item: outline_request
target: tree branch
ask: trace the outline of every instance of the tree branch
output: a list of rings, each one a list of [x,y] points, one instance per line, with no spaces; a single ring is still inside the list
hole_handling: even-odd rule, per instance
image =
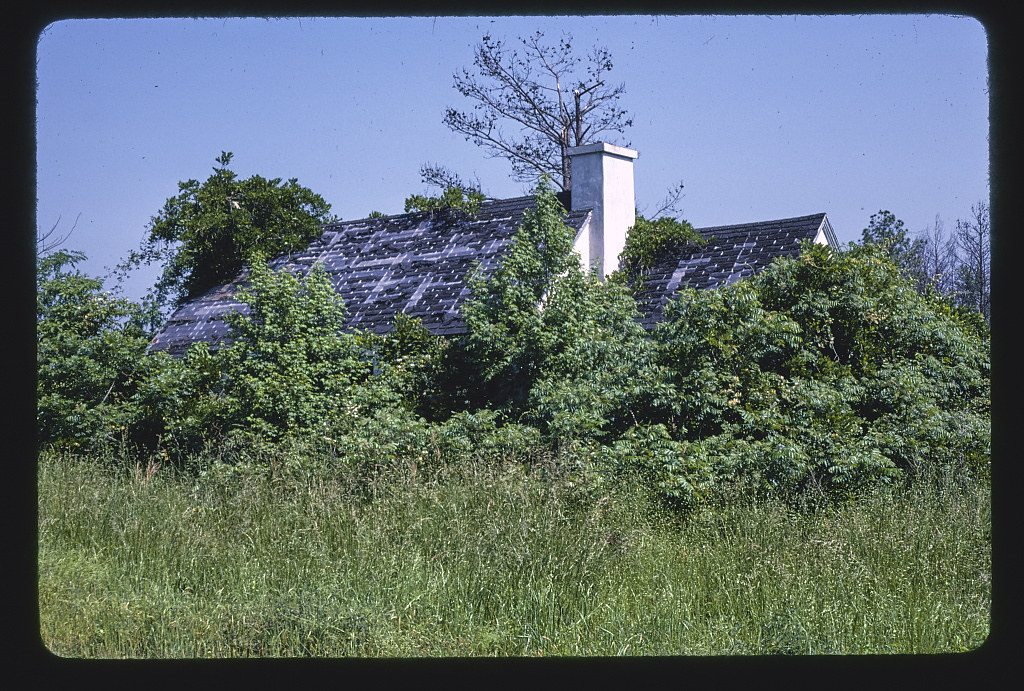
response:
[[[443,121],[446,126],[491,151],[491,155],[509,159],[516,176],[525,181],[538,174],[549,174],[564,189],[571,187],[571,173],[568,163],[567,148],[593,142],[596,136],[609,132],[621,133],[632,124],[626,112],[615,105],[624,91],[624,86],[608,87],[603,75],[612,68],[608,50],[595,48],[589,55],[581,73],[580,65],[585,61],[572,53],[572,36],[565,35],[554,45],[543,45],[543,33],[537,32],[528,38],[520,38],[523,51],[508,51],[503,42],[485,35],[474,51],[475,75],[464,69],[453,75],[455,89],[473,102],[478,115],[447,108]],[[507,134],[498,126],[499,122],[513,123],[520,131],[516,134]]]
[[[75,222],[70,230],[65,234],[55,239],[50,239],[56,231],[58,225],[59,225],[61,217],[59,215],[57,220],[50,230],[41,235],[37,235],[36,246],[36,251],[37,255],[43,255],[55,249],[66,242],[77,226],[78,221],[82,215],[81,211],[76,218]]]

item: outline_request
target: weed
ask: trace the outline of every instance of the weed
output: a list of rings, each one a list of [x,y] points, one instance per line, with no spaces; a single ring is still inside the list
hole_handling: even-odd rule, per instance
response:
[[[554,472],[550,458],[534,464],[497,463],[471,458],[424,472],[400,463],[368,475],[297,448],[280,451],[273,468],[240,465],[225,473],[209,458],[202,475],[159,464],[159,459],[91,462],[48,451],[39,458],[39,596],[41,636],[51,651],[61,656],[122,658],[416,656],[533,656],[905,653],[957,652],[978,647],[987,637],[991,596],[990,518],[988,485],[948,478],[880,490],[841,505],[799,504],[726,486],[685,519],[670,521],[653,496],[623,488],[602,493],[575,483],[575,474]]]

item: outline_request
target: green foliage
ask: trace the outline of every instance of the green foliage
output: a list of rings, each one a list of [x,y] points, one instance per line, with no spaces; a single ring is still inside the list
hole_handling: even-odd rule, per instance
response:
[[[564,212],[551,190],[544,183],[536,190],[536,208],[529,212],[503,264],[488,277],[475,276],[471,282],[473,296],[463,309],[468,327],[469,369],[489,388],[484,403],[501,411],[506,419],[520,420],[539,430],[558,454],[571,454],[612,440],[676,408],[674,391],[656,360],[655,347],[640,324],[635,302],[623,284],[584,275],[572,247],[573,234],[562,223]]]
[[[181,359],[146,351],[148,311],[103,292],[102,282],[73,270],[82,253],[59,252],[37,259],[38,424],[40,441],[40,616],[43,639],[56,654],[109,656],[670,654],[936,652],[966,651],[985,640],[990,597],[990,392],[989,331],[982,315],[929,292],[921,294],[882,241],[835,250],[813,244],[746,281],[711,291],[683,290],[653,334],[644,333],[626,281],[602,281],[581,271],[561,205],[544,180],[502,264],[488,276],[474,273],[464,313],[470,333],[455,341],[433,336],[418,321],[399,314],[387,335],[344,331],[345,308],[322,268],[274,271],[254,252],[228,344],[215,352],[197,343]],[[643,267],[666,243],[685,242],[686,224],[644,223],[628,249],[630,266]],[[901,230],[893,218],[872,219],[872,234]]]
[[[410,195],[405,201],[405,212],[420,211],[431,213],[449,209],[461,211],[471,216],[475,215],[479,210],[480,205],[486,197],[483,193],[476,189],[470,187],[454,186],[447,186],[439,197],[434,197],[415,195]]]
[[[971,217],[967,220],[959,219],[951,236],[946,235],[940,219],[936,217],[935,225],[926,229],[915,238],[909,237],[902,221],[886,210],[871,215],[869,227],[862,231],[862,243],[879,245],[904,274],[914,280],[919,292],[939,294],[965,312],[974,311],[982,316],[982,322],[987,325],[990,318],[990,266],[991,260],[989,211],[987,202],[982,201],[971,206]]]
[[[565,212],[545,177],[535,189],[536,206],[528,210],[501,265],[488,276],[479,271],[468,277],[471,297],[461,310],[469,331],[467,344],[487,396],[499,407],[521,408],[533,383],[539,376],[547,354],[559,337],[544,308],[557,279],[566,282],[582,280],[578,257],[573,252],[574,233],[563,223]]]
[[[712,462],[704,455],[691,453],[689,442],[675,440],[663,423],[634,426],[623,433],[612,443],[598,448],[596,460],[603,479],[613,486],[627,486],[631,480],[650,492],[657,492],[677,508],[688,511],[704,501],[706,496],[719,480]]]
[[[924,255],[926,244],[922,239],[912,239],[905,228],[904,223],[888,210],[881,210],[877,213],[871,215],[868,227],[862,230],[862,244],[872,244],[879,245],[895,265],[922,285],[928,282],[924,265]]]
[[[223,152],[216,160],[219,165],[205,182],[190,180],[178,183],[179,194],[167,200],[163,208],[152,220],[138,260],[148,262],[159,261],[164,263],[163,273],[156,286],[158,294],[180,304],[236,277],[251,253],[258,249],[268,257],[305,248],[311,240],[320,235],[322,224],[329,220],[329,204],[293,179],[283,183],[280,178],[267,179],[257,175],[241,180],[227,167],[232,158],[231,152]]]
[[[235,312],[228,316],[233,343],[220,354],[228,384],[226,392],[230,399],[229,414],[234,424],[245,431],[272,439],[315,431],[326,433],[338,421],[357,413],[348,403],[354,386],[366,380],[372,372],[357,334],[343,332],[346,310],[322,266],[315,265],[303,276],[285,270],[273,271],[257,256],[250,269],[249,284],[235,295],[248,308],[247,313]]]
[[[471,296],[462,309],[469,333],[453,341],[433,336],[416,320],[399,314],[386,335],[345,331],[345,308],[323,269],[271,271],[260,254],[253,253],[247,284],[236,294],[244,309],[228,317],[232,339],[217,352],[196,344],[180,359],[145,352],[142,308],[100,295],[101,283],[65,269],[81,257],[63,252],[39,261],[40,438],[76,444],[121,437],[146,449],[170,450],[179,458],[210,448],[240,467],[274,455],[281,444],[324,444],[339,465],[371,469],[401,464],[431,472],[468,457],[496,462],[545,456],[593,489],[637,487],[684,512],[699,511],[716,488],[732,482],[746,482],[760,495],[840,500],[860,495],[866,488],[940,470],[987,477],[990,456],[989,337],[983,318],[931,292],[919,294],[911,277],[893,263],[886,243],[869,242],[840,251],[808,243],[798,257],[777,261],[753,278],[712,291],[685,290],[666,306],[666,321],[651,334],[644,332],[627,280],[603,281],[582,272],[562,206],[545,179],[500,265],[487,275],[477,270],[468,279]],[[688,242],[688,224],[641,221],[629,252],[635,269],[672,242]],[[897,227],[883,218],[872,227]]]
[[[660,410],[673,405],[674,393],[657,363],[653,344],[640,324],[636,304],[624,286],[611,282],[601,282],[594,276],[584,276],[578,271],[555,282],[547,298],[542,316],[545,328],[550,334],[536,378],[529,392],[525,418],[542,429],[561,446],[577,441],[604,440],[658,415]]]
[[[175,358],[162,352],[149,353],[143,360],[144,374],[132,401],[139,414],[130,429],[130,439],[142,448],[153,449],[160,447],[171,450],[176,458],[199,451],[224,439],[232,422],[228,408],[230,402],[226,394],[226,378],[222,371],[222,358],[211,352],[207,343],[194,343],[181,359]]]
[[[830,496],[845,496],[864,486],[928,467],[961,467],[985,473],[989,451],[988,344],[960,324],[937,298],[919,295],[879,247],[868,245],[837,252],[822,246],[807,246],[799,258],[776,262],[753,279],[712,291],[685,290],[666,310],[666,321],[657,332],[662,361],[669,369],[682,406],[678,414],[698,465],[711,464],[722,477],[753,477],[774,491],[792,492],[810,488]]]
[[[324,270],[316,264],[304,275],[269,268],[259,255],[255,254],[246,285],[235,295],[244,308],[228,314],[229,344],[212,353],[207,343],[194,343],[180,360],[159,352],[146,358],[148,374],[135,399],[142,414],[134,435],[141,444],[158,438],[180,456],[235,437],[273,442],[304,436],[328,437],[339,424],[349,424],[359,413],[358,392],[372,374],[372,363],[360,335],[342,332],[346,310]]]
[[[601,655],[911,654],[954,653],[979,647],[989,634],[992,598],[990,487],[962,477],[869,493],[857,503],[804,511],[777,500],[752,502],[731,485],[716,486],[687,521],[668,521],[641,495],[617,486],[593,493],[569,476],[554,474],[542,454],[521,463],[494,463],[493,456],[454,452],[438,472],[429,473],[403,459],[365,468],[339,463],[328,447],[294,442],[247,453],[252,467],[220,465],[212,454],[195,459],[206,472],[187,473],[159,464],[159,458],[105,455],[84,459],[44,450],[38,462],[38,604],[40,641],[55,655],[74,658],[576,656]]]
[[[103,290],[103,282],[73,268],[86,257],[81,252],[59,251],[37,259],[37,430],[40,443],[57,442],[76,448],[87,448],[100,441],[120,440],[123,431],[135,414],[129,402],[144,375],[145,363],[144,353],[149,341],[144,327],[148,317],[139,306],[127,300],[112,297]]]
[[[471,278],[472,299],[462,308],[469,330],[467,341],[471,370],[485,386],[481,403],[494,407],[511,420],[521,420],[541,431],[559,450],[621,432],[644,418],[652,407],[671,397],[654,366],[652,348],[638,320],[636,305],[623,286],[583,274],[573,247],[573,232],[563,224],[564,211],[550,187],[543,181],[535,191],[536,207],[528,212],[503,263],[489,276],[476,275]]]
[[[687,246],[697,246],[706,244],[707,240],[696,231],[690,223],[663,216],[655,220],[648,220],[637,214],[635,223],[628,231],[625,246],[619,257],[620,269],[623,273],[632,278],[641,276],[645,270],[650,269],[658,259],[666,254]]]
[[[377,402],[406,408],[409,412],[425,412],[437,408],[440,400],[445,397],[448,389],[444,384],[451,345],[445,338],[431,335],[418,319],[400,313],[395,315],[392,330],[384,335],[362,334],[362,346],[373,353],[374,376],[364,395]]]

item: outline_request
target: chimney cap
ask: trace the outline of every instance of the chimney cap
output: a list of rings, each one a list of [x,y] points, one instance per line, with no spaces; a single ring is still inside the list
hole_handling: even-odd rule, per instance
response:
[[[638,153],[633,150],[603,142],[597,142],[567,149],[567,155],[572,156],[593,153],[607,153],[626,158],[634,159],[638,158]]]

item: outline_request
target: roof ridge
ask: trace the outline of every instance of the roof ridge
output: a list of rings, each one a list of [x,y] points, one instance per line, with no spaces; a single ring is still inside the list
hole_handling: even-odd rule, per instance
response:
[[[713,230],[733,228],[764,226],[789,222],[810,220],[811,219],[818,219],[827,215],[826,211],[817,213],[804,215],[793,217],[789,217],[742,223],[728,224],[723,224],[715,226],[706,226],[694,228],[698,231]]]
[[[344,225],[350,225],[362,223],[372,223],[388,219],[395,219],[414,216],[420,214],[429,215],[436,212],[418,210],[392,214],[386,214],[379,216],[369,216],[352,219],[341,219],[326,223],[322,227],[323,229],[334,228]],[[500,198],[487,198],[482,201],[476,213],[470,216],[479,216],[488,207],[497,207],[501,205],[517,206],[531,202],[534,198],[533,193],[514,197]],[[567,214],[571,214],[574,210],[569,206],[566,192],[559,192],[555,194],[562,203]],[[583,211],[587,209],[578,209],[577,211]]]

